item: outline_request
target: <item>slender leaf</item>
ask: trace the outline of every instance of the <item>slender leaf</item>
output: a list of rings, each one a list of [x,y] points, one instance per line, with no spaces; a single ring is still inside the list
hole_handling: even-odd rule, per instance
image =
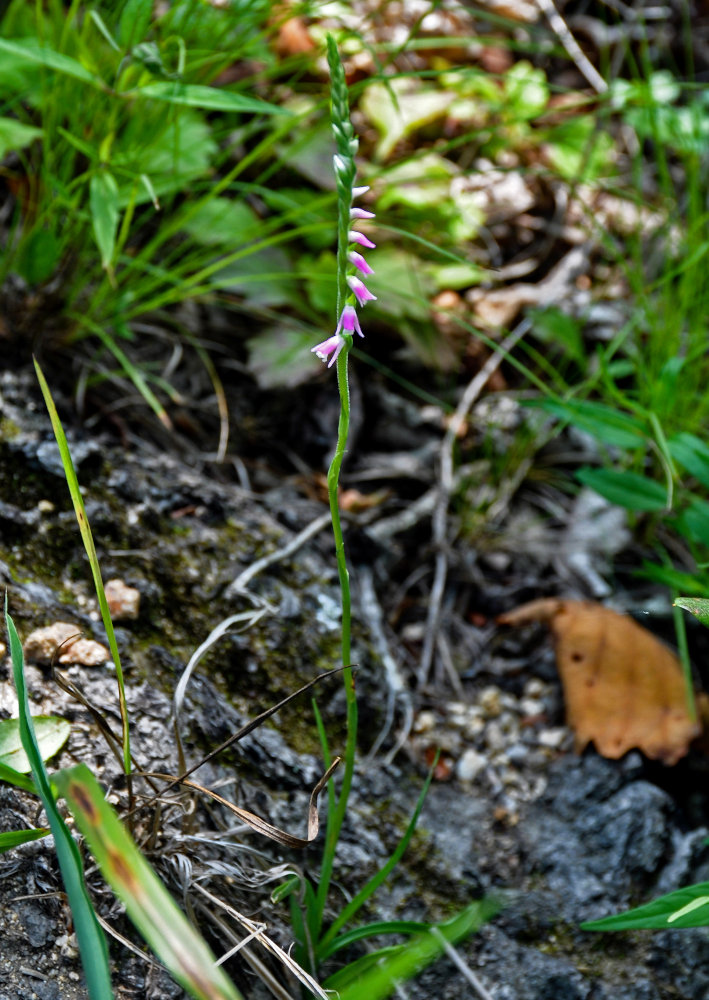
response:
[[[37,791],[32,779],[8,766],[0,764],[0,780],[4,781],[14,786],[33,793],[37,795]]]
[[[689,432],[681,432],[668,440],[668,447],[673,459],[702,485],[709,488],[709,446],[699,438]]]
[[[445,950],[446,943],[454,944],[477,930],[499,910],[499,904],[491,900],[483,900],[472,903],[460,914],[448,922],[432,925],[423,933],[414,937],[404,945],[383,949],[351,964],[328,979],[324,984],[326,989],[333,989],[339,991],[339,1000],[382,1000],[395,991],[397,984],[413,977],[437,959]]]
[[[223,971],[215,965],[215,959],[205,942],[192,927],[138,849],[112,808],[105,800],[101,787],[85,763],[57,773],[55,781],[58,792],[65,797],[74,818],[106,880],[124,904],[128,915],[151,947],[181,985],[199,1000],[242,1000],[239,993]]]
[[[130,48],[143,40],[147,34],[152,14],[153,0],[126,0],[121,12],[118,29],[118,37],[122,45],[126,48]]]
[[[652,902],[619,914],[581,924],[582,929],[594,931],[625,930],[640,928],[664,929],[709,926],[709,882],[703,882],[673,892],[658,898]]]
[[[101,256],[102,266],[106,269],[110,268],[115,250],[119,211],[119,193],[116,180],[108,170],[104,169],[92,175],[90,182],[90,206],[94,236]]]
[[[4,52],[13,56],[19,57],[31,63],[38,64],[99,88],[106,89],[102,80],[83,66],[80,62],[47,46],[38,45],[34,40],[26,39],[6,39],[0,38],[0,53]]]
[[[0,833],[0,853],[3,853],[25,843],[46,837],[51,832],[49,828],[33,828],[14,830]]]
[[[529,405],[534,405],[589,434],[599,440],[623,449],[637,449],[643,446],[646,440],[644,424],[636,418],[600,403],[584,400],[565,400],[545,399],[540,401],[532,401]]]
[[[34,363],[44,400],[47,407],[60,454],[65,476],[72,500],[82,539],[91,569],[95,588],[103,622],[116,671],[122,724],[123,760],[125,774],[131,774],[131,764],[129,731],[124,679],[116,638],[102,580],[99,563],[78,480],[69,449],[67,440],[46,380],[35,358]]]
[[[24,749],[29,759],[36,788],[47,815],[64,884],[71,909],[90,1000],[113,1000],[110,978],[107,944],[86,889],[80,854],[70,832],[57,808],[35,735],[25,680],[22,647],[13,622],[7,611],[7,595],[5,601],[5,619],[9,639],[14,681],[18,696],[20,729]]]
[[[692,613],[704,626],[709,627],[709,599],[680,596],[673,602],[677,606]]]
[[[31,769],[31,764],[24,750],[21,737],[19,719],[0,720],[0,765],[21,773],[27,774]],[[34,729],[42,759],[46,761],[59,751],[68,738],[72,727],[66,720],[51,716],[38,716],[33,719]]]
[[[215,110],[229,112],[253,114],[291,114],[287,109],[241,94],[213,87],[198,85],[191,85],[168,81],[156,81],[128,93],[132,96],[138,96],[167,102],[175,105],[194,107],[206,110]]]
[[[666,489],[658,482],[635,473],[610,469],[599,469],[583,468],[576,473],[576,477],[580,482],[594,490],[612,503],[631,510],[656,512],[666,509],[667,499]]]

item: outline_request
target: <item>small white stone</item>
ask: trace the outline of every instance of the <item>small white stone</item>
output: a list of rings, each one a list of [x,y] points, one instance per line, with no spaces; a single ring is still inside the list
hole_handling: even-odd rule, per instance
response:
[[[467,783],[472,783],[486,767],[488,762],[486,757],[472,748],[467,748],[458,760],[456,764],[456,774],[460,781]]]
[[[414,731],[419,733],[428,732],[435,728],[437,721],[435,713],[431,711],[425,710],[419,713],[414,722],[413,727]]]
[[[135,588],[129,586],[121,579],[108,580],[105,586],[105,593],[112,619],[119,621],[137,619],[139,614],[140,600],[140,592]]]
[[[525,684],[524,691],[525,697],[532,698],[540,698],[545,692],[545,684],[538,678],[532,678]]]
[[[556,727],[543,730],[537,735],[538,743],[542,746],[552,749],[560,749],[568,735],[568,730],[564,727]]]
[[[477,700],[480,707],[488,718],[494,718],[498,716],[502,710],[501,691],[496,687],[490,686],[483,689],[480,693]]]
[[[525,716],[536,716],[541,715],[545,712],[545,707],[542,699],[526,697],[521,700],[519,707],[522,715]]]

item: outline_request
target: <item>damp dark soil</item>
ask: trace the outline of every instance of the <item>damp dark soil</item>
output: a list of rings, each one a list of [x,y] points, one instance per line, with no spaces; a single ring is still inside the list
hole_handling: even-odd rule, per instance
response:
[[[344,485],[360,495],[381,491],[378,507],[354,503],[345,519],[354,593],[354,650],[361,723],[359,764],[337,860],[335,908],[385,862],[409,820],[436,748],[443,750],[413,841],[403,861],[361,919],[445,920],[473,900],[495,895],[501,912],[465,943],[405,987],[411,1000],[474,995],[465,965],[493,1000],[695,1000],[709,996],[709,938],[703,930],[593,935],[578,925],[709,875],[709,824],[702,759],[698,753],[669,772],[633,753],[618,762],[573,753],[550,646],[539,630],[503,634],[491,624],[493,616],[530,597],[559,593],[590,598],[633,554],[625,525],[604,523],[603,538],[569,545],[572,501],[564,518],[544,519],[523,487],[507,500],[492,530],[473,525],[451,553],[438,645],[428,677],[419,670],[435,555],[430,540],[431,492],[444,425],[442,415],[375,384],[354,388],[355,433]],[[70,405],[62,407],[105,579],[119,579],[140,592],[139,616],[118,624],[136,757],[141,769],[177,773],[180,766],[171,714],[174,689],[194,651],[230,616],[241,616],[195,666],[178,722],[188,762],[195,762],[252,718],[339,662],[339,589],[320,478],[333,438],[327,416],[337,412],[332,382],[279,399],[259,399],[281,448],[219,466],[196,448],[174,448],[132,434],[125,440],[75,424]],[[20,636],[60,620],[105,643],[87,565],[48,420],[29,372],[0,373],[0,574]],[[189,818],[170,809],[148,855],[178,899],[186,899],[216,949],[227,950],[209,914],[194,904],[196,883],[265,924],[286,950],[292,940],[285,907],[270,903],[270,874],[278,864],[317,874],[321,840],[302,853],[282,849],[247,829],[225,837],[234,817],[202,801]],[[0,999],[80,1000],[86,993],[51,841],[38,841],[1,856]],[[308,796],[324,768],[309,691],[199,773],[199,781],[297,836],[304,835]],[[86,760],[119,806],[123,799],[119,769],[86,709],[57,686],[46,664],[27,665],[34,712],[62,714],[73,723],[70,740],[52,767]],[[116,996],[155,999],[183,996],[166,974],[144,957],[111,940]],[[111,668],[72,664],[63,672],[118,727],[116,684]],[[343,745],[345,703],[337,676],[314,689],[333,753]],[[14,788],[0,787],[0,830],[36,823],[37,804]],[[129,938],[133,934],[99,875],[89,867],[89,887],[101,917]],[[265,985],[238,955],[226,966],[248,999],[268,996]],[[6,718],[16,711],[7,657],[0,672],[0,709]],[[618,589],[621,601],[634,611],[657,594]],[[294,997],[299,989],[266,953],[258,953]],[[490,398],[476,419],[490,421]],[[469,473],[482,483],[487,467]]]

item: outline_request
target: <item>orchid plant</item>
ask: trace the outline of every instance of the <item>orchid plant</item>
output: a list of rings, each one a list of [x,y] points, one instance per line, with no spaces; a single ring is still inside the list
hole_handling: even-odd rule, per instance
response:
[[[356,171],[355,156],[359,145],[350,120],[348,92],[344,69],[334,39],[328,35],[327,52],[331,78],[331,118],[336,147],[334,158],[338,210],[337,245],[337,320],[334,334],[311,350],[329,367],[336,366],[340,403],[337,444],[327,477],[329,499],[340,585],[342,614],[341,653],[347,708],[347,732],[342,783],[337,797],[332,780],[329,785],[329,811],[319,884],[314,904],[315,921],[311,921],[311,933],[318,939],[330,884],[335,853],[353,779],[357,737],[357,706],[351,662],[351,605],[349,579],[338,501],[338,484],[349,431],[350,405],[348,378],[348,358],[354,332],[363,337],[357,309],[375,298],[359,275],[366,277],[374,272],[357,248],[372,249],[376,246],[357,226],[360,221],[374,219],[374,213],[360,207],[353,207],[353,201],[369,191],[368,186],[355,186]]]

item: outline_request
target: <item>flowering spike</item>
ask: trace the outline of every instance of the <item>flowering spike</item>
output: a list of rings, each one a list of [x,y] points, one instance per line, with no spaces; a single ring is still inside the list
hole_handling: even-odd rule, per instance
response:
[[[325,341],[311,349],[311,352],[315,353],[318,358],[324,362],[328,362],[328,368],[332,367],[341,351],[345,345],[345,339],[337,333]]]
[[[360,306],[363,306],[367,301],[376,300],[376,296],[371,293],[360,279],[354,276],[348,276],[346,280],[351,290],[354,294]]]
[[[348,234],[348,238],[349,242],[353,242],[359,244],[359,245],[369,249],[373,249],[377,246],[363,234],[351,229]]]
[[[350,251],[348,257],[350,261],[362,274],[366,275],[373,274],[374,271],[361,254],[355,251]]]

